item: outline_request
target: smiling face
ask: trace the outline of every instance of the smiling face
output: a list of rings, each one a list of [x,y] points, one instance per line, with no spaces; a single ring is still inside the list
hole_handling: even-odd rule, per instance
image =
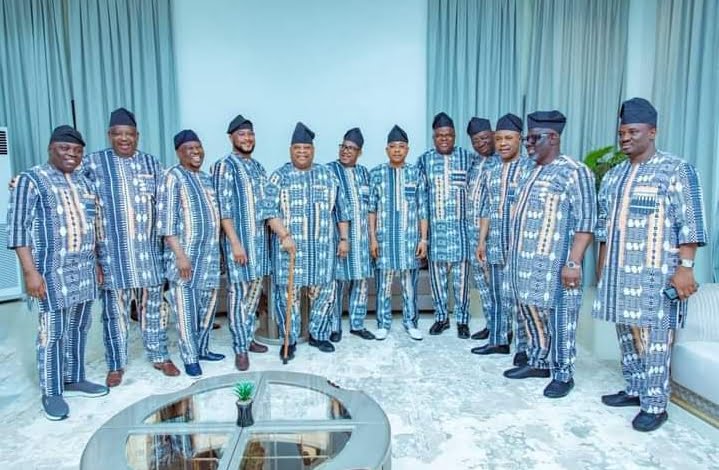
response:
[[[252,129],[239,129],[228,135],[233,146],[234,151],[243,155],[248,156],[252,154],[255,148],[256,143],[255,134]]]
[[[123,125],[118,125],[110,128],[108,132],[108,136],[112,147],[114,151],[118,156],[125,157],[132,157],[136,151],[139,139],[139,133],[135,127]]]
[[[399,141],[395,141],[388,144],[386,148],[386,152],[390,162],[390,165],[394,167],[399,167],[403,165],[407,156],[409,151],[409,147],[407,143]]]
[[[314,154],[314,146],[311,144],[298,143],[291,145],[290,150],[291,161],[295,168],[302,170],[309,169],[312,165]]]
[[[180,145],[176,151],[178,157],[182,166],[188,170],[196,172],[200,170],[204,160],[204,150],[200,141],[191,141],[190,142],[186,142]]]
[[[495,131],[494,140],[495,138],[495,149],[503,160],[511,160],[518,156],[520,147],[521,135],[519,132],[508,130]]]
[[[342,165],[352,167],[356,165],[358,159],[362,152],[360,147],[355,143],[346,139],[339,147],[339,160]]]
[[[448,155],[452,153],[455,145],[455,130],[450,127],[439,127],[433,131],[433,139],[436,151],[443,155]]]
[[[59,170],[64,173],[71,173],[80,165],[84,151],[84,146],[80,144],[64,142],[54,142],[48,145],[49,163]]]
[[[650,157],[649,153],[654,153],[654,146],[656,135],[656,127],[642,123],[634,123],[620,126],[618,133],[620,147],[623,153],[630,159],[635,159],[645,157]]]
[[[494,132],[487,130],[476,133],[471,137],[471,141],[473,149],[480,155],[485,156],[491,156],[494,152]]]

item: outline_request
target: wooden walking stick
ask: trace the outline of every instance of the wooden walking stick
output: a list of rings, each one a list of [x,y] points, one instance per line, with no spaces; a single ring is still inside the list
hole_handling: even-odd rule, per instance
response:
[[[294,252],[289,252],[289,268],[287,290],[287,303],[285,313],[285,333],[283,345],[283,356],[282,360],[284,366],[288,361],[289,338],[291,326],[291,320],[292,308],[294,300],[294,276],[295,254]]]

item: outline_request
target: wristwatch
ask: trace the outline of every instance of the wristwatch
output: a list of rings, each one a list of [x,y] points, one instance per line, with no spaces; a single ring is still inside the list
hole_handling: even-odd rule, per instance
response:
[[[681,258],[680,261],[680,266],[686,268],[692,268],[695,266],[695,262],[693,259]]]
[[[566,266],[571,269],[581,269],[581,265],[571,260],[570,260],[566,262]]]

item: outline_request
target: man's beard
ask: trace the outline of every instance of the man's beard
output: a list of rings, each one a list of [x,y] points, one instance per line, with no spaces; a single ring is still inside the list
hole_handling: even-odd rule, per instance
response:
[[[255,148],[255,145],[252,145],[249,150],[250,151],[246,151],[241,148],[237,146],[233,145],[234,150],[238,153],[240,153],[244,155],[251,155],[253,152]]]

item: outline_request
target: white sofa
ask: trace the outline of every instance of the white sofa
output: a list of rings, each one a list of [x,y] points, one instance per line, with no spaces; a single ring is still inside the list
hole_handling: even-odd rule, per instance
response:
[[[688,310],[685,328],[677,330],[677,336],[673,350],[671,374],[673,382],[680,386],[679,394],[682,398],[687,399],[681,393],[682,387],[710,403],[703,403],[702,410],[717,417],[715,413],[719,406],[719,284],[705,284],[689,299]]]

